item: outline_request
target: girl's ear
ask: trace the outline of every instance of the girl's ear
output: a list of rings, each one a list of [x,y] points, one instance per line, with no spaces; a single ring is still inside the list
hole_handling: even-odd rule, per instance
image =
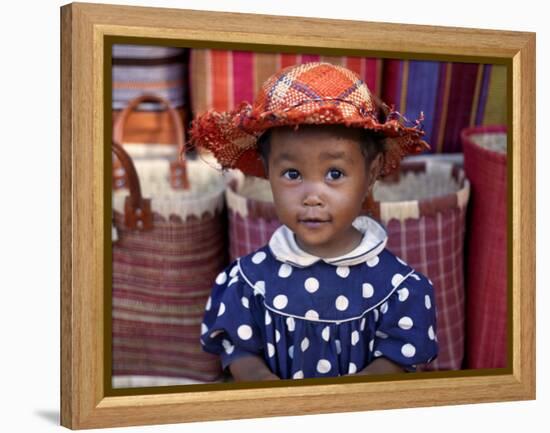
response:
[[[373,160],[369,163],[368,180],[368,194],[371,194],[372,189],[376,181],[379,177],[382,171],[383,165],[383,157],[382,153],[378,153]]]

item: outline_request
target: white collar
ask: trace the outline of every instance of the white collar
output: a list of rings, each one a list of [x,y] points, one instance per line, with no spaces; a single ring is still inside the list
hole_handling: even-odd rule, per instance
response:
[[[367,216],[359,216],[353,221],[353,226],[363,234],[363,238],[358,246],[346,254],[337,257],[329,258],[322,258],[313,255],[301,249],[297,244],[295,240],[294,233],[285,225],[280,226],[273,234],[268,244],[271,251],[277,260],[299,267],[307,267],[321,260],[325,262],[336,266],[353,265],[367,261],[378,255],[385,247],[388,239],[386,231],[382,225],[373,219]]]

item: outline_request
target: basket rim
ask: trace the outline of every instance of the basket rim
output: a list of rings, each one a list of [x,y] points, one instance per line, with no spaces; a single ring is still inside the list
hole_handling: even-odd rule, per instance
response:
[[[470,193],[470,183],[465,174],[464,168],[457,163],[453,163],[441,161],[404,161],[400,166],[400,170],[394,174],[411,171],[422,171],[426,172],[428,166],[432,165],[450,166],[450,170],[451,176],[458,182],[458,187],[455,191],[445,194],[424,198],[408,200],[386,201],[372,201],[379,207],[391,207],[394,209],[405,206],[409,207],[416,205],[419,209],[419,216],[427,215],[420,210],[425,209],[431,209],[427,214],[438,213],[447,211],[451,208],[462,208],[464,205],[464,201],[468,201]],[[243,216],[259,217],[265,217],[266,208],[271,210],[275,216],[275,207],[273,202],[261,200],[254,198],[248,197],[239,193],[239,186],[238,177],[243,178],[243,184],[246,180],[246,176],[232,172],[226,181],[226,201],[229,211],[240,213],[239,209],[231,207],[232,200],[227,197],[233,195],[240,200],[244,200],[248,214]],[[263,213],[254,211],[258,208],[262,208]],[[462,201],[458,199],[460,195],[464,197]],[[449,206],[450,202],[454,202],[455,206]]]

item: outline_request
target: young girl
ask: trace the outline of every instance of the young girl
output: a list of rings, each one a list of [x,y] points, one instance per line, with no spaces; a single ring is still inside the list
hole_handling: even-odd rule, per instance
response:
[[[235,380],[270,380],[415,371],[416,364],[430,362],[437,354],[434,296],[431,281],[386,249],[387,235],[385,229],[373,219],[359,214],[377,178],[396,169],[402,156],[428,148],[419,125],[407,127],[399,115],[374,98],[365,84],[350,69],[316,62],[285,68],[265,82],[253,106],[243,102],[235,111],[223,113],[209,111],[192,122],[191,137],[193,142],[212,151],[224,168],[239,168],[246,174],[266,177],[270,182],[278,217],[283,225],[276,230],[268,244],[230,264],[216,279],[204,316],[201,340],[204,350],[221,356],[222,366],[229,369]]]

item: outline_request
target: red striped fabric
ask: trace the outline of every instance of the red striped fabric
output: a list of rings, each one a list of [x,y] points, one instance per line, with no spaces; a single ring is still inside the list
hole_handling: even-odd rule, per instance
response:
[[[119,238],[113,245],[112,314],[112,362],[113,375],[143,375],[187,378],[206,382],[218,380],[222,374],[219,358],[203,351],[200,344],[201,321],[213,281],[227,263],[225,228],[221,214],[211,215],[207,214],[201,219],[189,219],[185,222],[164,219],[155,213],[153,230],[146,232],[136,232],[126,229],[123,223],[124,216],[115,211],[114,222]]]
[[[212,109],[220,111],[229,111],[242,101],[252,102],[263,81],[282,68],[293,65],[314,61],[324,61],[346,67],[356,72],[374,94],[380,95],[382,84],[382,59],[342,56],[328,56],[281,53],[258,53],[247,51],[234,51],[203,49],[191,49],[190,56],[190,82],[191,110],[196,114]]]

